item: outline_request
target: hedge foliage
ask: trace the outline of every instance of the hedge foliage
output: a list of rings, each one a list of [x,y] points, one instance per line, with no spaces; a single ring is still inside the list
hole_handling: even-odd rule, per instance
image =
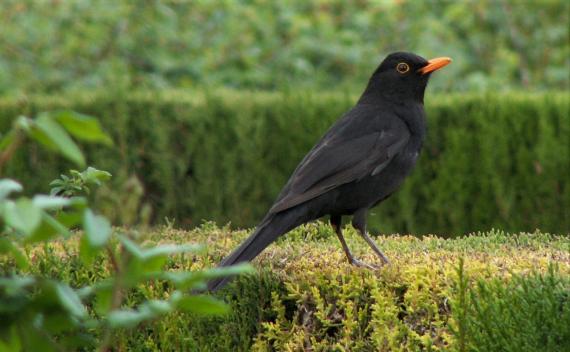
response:
[[[79,94],[68,96],[34,96],[17,99],[0,99],[0,130],[4,131],[16,116],[40,111],[67,108],[99,117],[116,142],[113,148],[86,148],[89,165],[112,172],[117,182],[135,172],[145,185],[149,202],[155,207],[155,219],[174,218],[184,225],[197,225],[204,219],[241,226],[253,226],[261,218],[300,159],[335,120],[352,105],[355,99],[350,95],[303,92],[262,93],[222,91],[210,92],[137,92],[126,94],[111,91],[105,93]],[[370,213],[371,229],[383,232],[456,234],[499,228],[509,231],[533,231],[537,228],[556,233],[570,232],[570,94],[565,93],[474,95],[430,95],[426,97],[429,129],[424,151],[414,172],[395,195]],[[16,176],[33,191],[46,190],[49,182],[68,166],[32,147],[19,154],[6,174]]]
[[[366,80],[380,60],[391,52],[412,50],[425,57],[452,56],[455,64],[446,69],[447,76],[459,78],[434,81],[429,89],[450,90],[560,89],[569,87],[568,1],[481,0],[477,1],[356,1],[335,0],[317,1],[296,0],[274,1],[137,1],[135,6],[132,0],[96,1],[69,0],[63,1],[3,0],[0,9],[0,94],[20,92],[56,92],[121,86],[126,88],[145,87],[160,89],[167,87],[227,86],[237,88],[273,89],[284,86],[322,88],[336,87]]]
[[[298,228],[268,248],[255,262],[259,273],[239,278],[218,294],[232,305],[232,311],[224,317],[205,317],[183,313],[173,314],[163,320],[144,324],[132,331],[119,333],[116,350],[141,351],[410,351],[564,351],[570,347],[570,242],[567,237],[538,233],[508,234],[496,231],[447,240],[438,237],[382,236],[377,240],[393,263],[376,271],[349,266],[330,226],[317,222]],[[248,235],[249,231],[234,231],[208,223],[190,232],[163,227],[144,232],[148,243],[185,243],[189,241],[208,244],[208,252],[201,255],[190,254],[173,257],[166,263],[169,270],[195,270],[216,263]],[[69,282],[74,287],[108,276],[110,264],[99,258],[86,267],[78,257],[76,245],[63,246],[57,242],[45,246],[26,248],[33,261],[31,270]],[[151,281],[129,292],[126,301],[131,305],[146,299],[164,299],[174,289],[165,282]],[[347,242],[356,255],[368,262],[379,264],[375,256],[351,227],[346,227]],[[0,263],[0,270],[11,270],[9,265]]]

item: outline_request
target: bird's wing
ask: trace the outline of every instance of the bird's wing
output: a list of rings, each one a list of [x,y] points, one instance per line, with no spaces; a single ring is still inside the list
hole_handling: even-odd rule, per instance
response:
[[[291,177],[283,192],[270,210],[270,213],[276,213],[292,207],[314,198],[330,190],[347,183],[360,180],[364,177],[377,174],[383,170],[397,153],[406,145],[410,137],[410,133],[405,123],[395,118],[384,128],[371,131],[365,131],[359,135],[347,138],[330,134],[315,147],[297,168]]]

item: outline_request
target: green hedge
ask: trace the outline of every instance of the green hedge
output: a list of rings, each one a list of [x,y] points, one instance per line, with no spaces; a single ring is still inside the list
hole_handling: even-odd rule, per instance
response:
[[[382,236],[377,240],[392,264],[373,271],[349,265],[330,225],[316,222],[299,228],[267,249],[254,263],[258,273],[240,278],[219,293],[232,307],[226,316],[206,317],[180,313],[172,314],[159,321],[142,324],[133,330],[117,332],[113,346],[120,351],[460,351],[549,351],[568,351],[570,347],[570,243],[567,237],[538,233],[509,234],[497,231],[448,240],[431,236],[420,239],[412,236]],[[208,243],[208,252],[202,255],[177,255],[168,260],[167,270],[191,270],[215,264],[251,232],[246,230],[236,232],[209,224],[190,232],[163,227],[141,232],[147,243]],[[88,267],[78,258],[77,243],[67,242],[26,248],[32,260],[30,271],[63,280],[75,288],[109,275],[109,263],[100,256]],[[133,307],[145,299],[165,299],[173,288],[167,283],[153,280],[126,293],[126,306]],[[369,248],[351,227],[345,229],[348,244],[357,256],[367,262],[380,264]],[[0,271],[11,272],[13,265],[0,261]]]
[[[179,224],[193,226],[205,219],[223,223],[231,221],[234,226],[253,226],[263,215],[298,162],[330,124],[352,105],[356,97],[340,94],[320,94],[308,92],[262,93],[217,91],[208,93],[168,91],[159,92],[77,94],[72,96],[11,98],[0,99],[0,127],[3,131],[17,115],[52,109],[69,108],[100,117],[117,142],[113,149],[92,148],[86,149],[89,165],[112,171],[117,181],[134,172],[143,180],[158,222],[165,217],[176,218]],[[424,151],[414,172],[397,194],[371,212],[371,229],[385,233],[463,233],[496,227],[510,231],[531,231],[536,228],[561,234],[570,231],[570,131],[569,94],[565,93],[474,95],[430,95],[426,97],[429,129]],[[7,173],[30,185],[29,191],[46,190],[48,182],[69,165],[32,147],[19,154]]]
[[[283,86],[327,88],[343,85],[354,86],[366,80],[383,57],[391,52],[408,48],[427,58],[445,55],[453,56],[454,64],[432,83],[430,89],[450,90],[519,89],[560,89],[568,86],[568,20],[569,4],[565,1],[525,1],[515,0],[493,1],[361,1],[329,0],[325,2],[301,0],[277,1],[137,1],[135,7],[132,0],[92,1],[86,7],[79,1],[2,0],[0,8],[0,92],[50,92],[113,86],[132,87],[193,87],[207,85],[272,89]]]

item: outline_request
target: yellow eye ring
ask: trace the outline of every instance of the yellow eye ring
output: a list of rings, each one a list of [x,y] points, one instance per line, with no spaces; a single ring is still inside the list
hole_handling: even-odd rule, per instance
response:
[[[407,73],[410,69],[409,65],[407,63],[401,62],[403,63],[399,63],[396,67],[396,69],[400,74],[404,74]]]

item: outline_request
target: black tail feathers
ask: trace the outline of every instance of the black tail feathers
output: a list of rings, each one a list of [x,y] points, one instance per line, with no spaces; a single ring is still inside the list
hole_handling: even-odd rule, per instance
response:
[[[300,224],[298,220],[291,211],[287,211],[266,217],[250,236],[236,249],[219,264],[219,267],[224,267],[252,260],[281,235],[287,232]],[[208,284],[208,291],[215,291],[224,286],[231,280],[231,276],[210,281]]]

